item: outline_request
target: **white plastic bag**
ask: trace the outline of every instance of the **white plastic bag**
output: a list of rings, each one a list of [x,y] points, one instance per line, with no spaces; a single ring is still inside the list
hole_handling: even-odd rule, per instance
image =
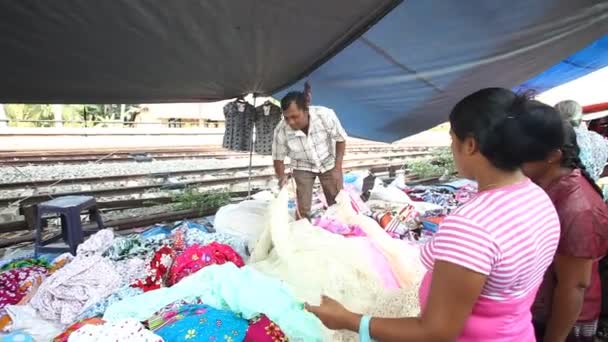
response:
[[[385,201],[391,203],[411,203],[413,202],[406,193],[392,185],[386,186],[382,184],[376,184],[372,190],[371,189],[369,200],[376,200]]]
[[[238,236],[246,240],[249,247],[254,246],[261,234],[267,226],[268,221],[266,217],[270,203],[270,201],[262,200],[247,200],[236,204],[229,204],[219,209],[215,216],[214,222],[214,226],[217,232],[227,233]]]

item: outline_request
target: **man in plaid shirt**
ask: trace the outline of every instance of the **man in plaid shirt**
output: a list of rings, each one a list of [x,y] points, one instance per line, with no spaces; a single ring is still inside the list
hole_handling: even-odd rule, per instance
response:
[[[288,177],[285,171],[285,158],[289,157],[297,189],[298,210],[303,218],[309,218],[312,199],[312,192],[315,179],[319,178],[323,190],[328,204],[331,205],[335,203],[335,198],[342,187],[342,165],[345,149],[345,141],[347,136],[334,111],[328,108],[319,106],[309,106],[305,94],[301,92],[290,92],[281,101],[284,118],[275,129],[272,150],[275,171],[281,187],[287,183]]]

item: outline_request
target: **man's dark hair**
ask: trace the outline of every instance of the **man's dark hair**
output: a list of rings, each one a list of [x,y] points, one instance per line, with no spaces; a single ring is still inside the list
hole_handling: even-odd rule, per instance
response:
[[[281,108],[283,111],[287,110],[292,103],[295,103],[298,108],[305,111],[308,111],[307,99],[304,93],[298,91],[290,92],[283,97],[281,101]]]

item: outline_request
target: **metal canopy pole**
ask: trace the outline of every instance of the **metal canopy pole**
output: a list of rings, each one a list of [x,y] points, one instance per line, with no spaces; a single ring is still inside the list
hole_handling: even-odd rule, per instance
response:
[[[257,118],[257,110],[256,106],[257,94],[254,93],[253,96],[254,115],[253,122],[251,129],[250,148],[249,162],[248,175],[248,194],[247,198],[251,200],[251,188],[252,168],[252,159],[254,147],[254,135],[255,131],[254,126],[255,128],[255,122]]]

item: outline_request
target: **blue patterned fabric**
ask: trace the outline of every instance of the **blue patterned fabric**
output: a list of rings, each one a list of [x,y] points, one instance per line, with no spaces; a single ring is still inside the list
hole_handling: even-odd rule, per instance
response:
[[[249,325],[248,321],[229,311],[219,310],[204,304],[188,304],[180,307],[176,310],[171,310],[165,311],[159,316],[153,317],[149,321],[152,330],[166,341],[178,342],[183,341],[207,341],[240,342],[244,340]]]
[[[82,320],[88,318],[95,317],[103,315],[106,309],[110,305],[128,298],[134,297],[144,292],[142,289],[128,286],[120,289],[116,292],[108,297],[100,301],[89,307],[82,313],[77,317],[77,320]]]

